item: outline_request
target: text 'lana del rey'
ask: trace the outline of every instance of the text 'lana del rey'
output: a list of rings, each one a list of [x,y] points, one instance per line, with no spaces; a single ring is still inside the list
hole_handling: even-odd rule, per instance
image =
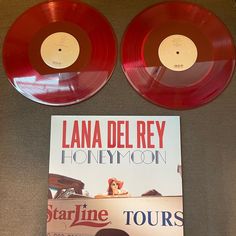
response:
[[[166,125],[166,121],[146,120],[148,121],[138,120],[136,121],[135,125],[129,121],[121,120],[116,121],[112,120],[108,120],[105,125],[100,123],[102,122],[98,120],[91,121],[93,120],[74,120],[72,123],[65,120],[62,123],[62,148],[104,148],[103,144],[108,148],[164,148],[164,137]]]

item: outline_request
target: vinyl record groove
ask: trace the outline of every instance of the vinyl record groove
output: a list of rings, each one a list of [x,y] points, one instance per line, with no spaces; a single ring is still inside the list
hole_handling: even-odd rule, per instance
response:
[[[235,47],[232,37],[224,24],[212,13],[198,5],[184,2],[165,2],[153,6],[145,10],[135,17],[128,27],[123,38],[122,47],[122,63],[123,69],[130,83],[140,95],[157,105],[172,109],[191,109],[205,104],[211,101],[215,98],[224,90],[231,80],[235,65]]]
[[[12,85],[21,93],[28,98],[36,102],[44,104],[57,106],[68,105],[80,102],[90,97],[102,88],[109,79],[115,66],[117,53],[116,39],[112,28],[104,16],[100,14],[97,10],[84,3],[70,0],[63,0],[59,1],[51,1],[39,4],[29,9],[18,18],[11,27],[5,39],[3,49],[3,61],[6,72]]]

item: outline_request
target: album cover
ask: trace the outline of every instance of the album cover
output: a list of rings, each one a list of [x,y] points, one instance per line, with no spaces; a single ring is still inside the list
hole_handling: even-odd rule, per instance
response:
[[[180,135],[180,118],[171,116],[52,116],[51,123],[51,131],[48,200],[47,223],[47,236],[84,236],[127,235],[132,236],[151,235],[168,236],[172,235],[183,236],[183,208],[182,185],[182,173]]]

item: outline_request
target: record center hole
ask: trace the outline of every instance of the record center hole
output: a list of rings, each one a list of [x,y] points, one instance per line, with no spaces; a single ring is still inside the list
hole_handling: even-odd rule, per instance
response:
[[[57,50],[61,52],[63,50],[60,48]]]
[[[176,54],[180,54],[179,50],[178,52],[177,50]]]

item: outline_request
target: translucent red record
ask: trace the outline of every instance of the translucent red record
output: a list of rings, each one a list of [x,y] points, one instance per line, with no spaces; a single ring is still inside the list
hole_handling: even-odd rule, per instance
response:
[[[168,2],[155,5],[145,10],[135,17],[128,27],[123,37],[122,50],[122,65],[127,78],[136,91],[145,98],[157,105],[172,109],[189,109],[197,107],[210,102],[224,90],[231,80],[235,66],[235,48],[232,37],[224,24],[211,12],[195,4],[183,2]]]
[[[67,0],[61,0],[42,3],[31,8],[22,14],[14,23],[11,27],[5,39],[3,49],[3,61],[6,72],[12,85],[21,93],[28,98],[34,101],[42,104],[59,106],[77,103],[90,97],[102,88],[109,79],[115,66],[117,54],[116,39],[112,28],[105,17],[96,10],[85,3]]]

